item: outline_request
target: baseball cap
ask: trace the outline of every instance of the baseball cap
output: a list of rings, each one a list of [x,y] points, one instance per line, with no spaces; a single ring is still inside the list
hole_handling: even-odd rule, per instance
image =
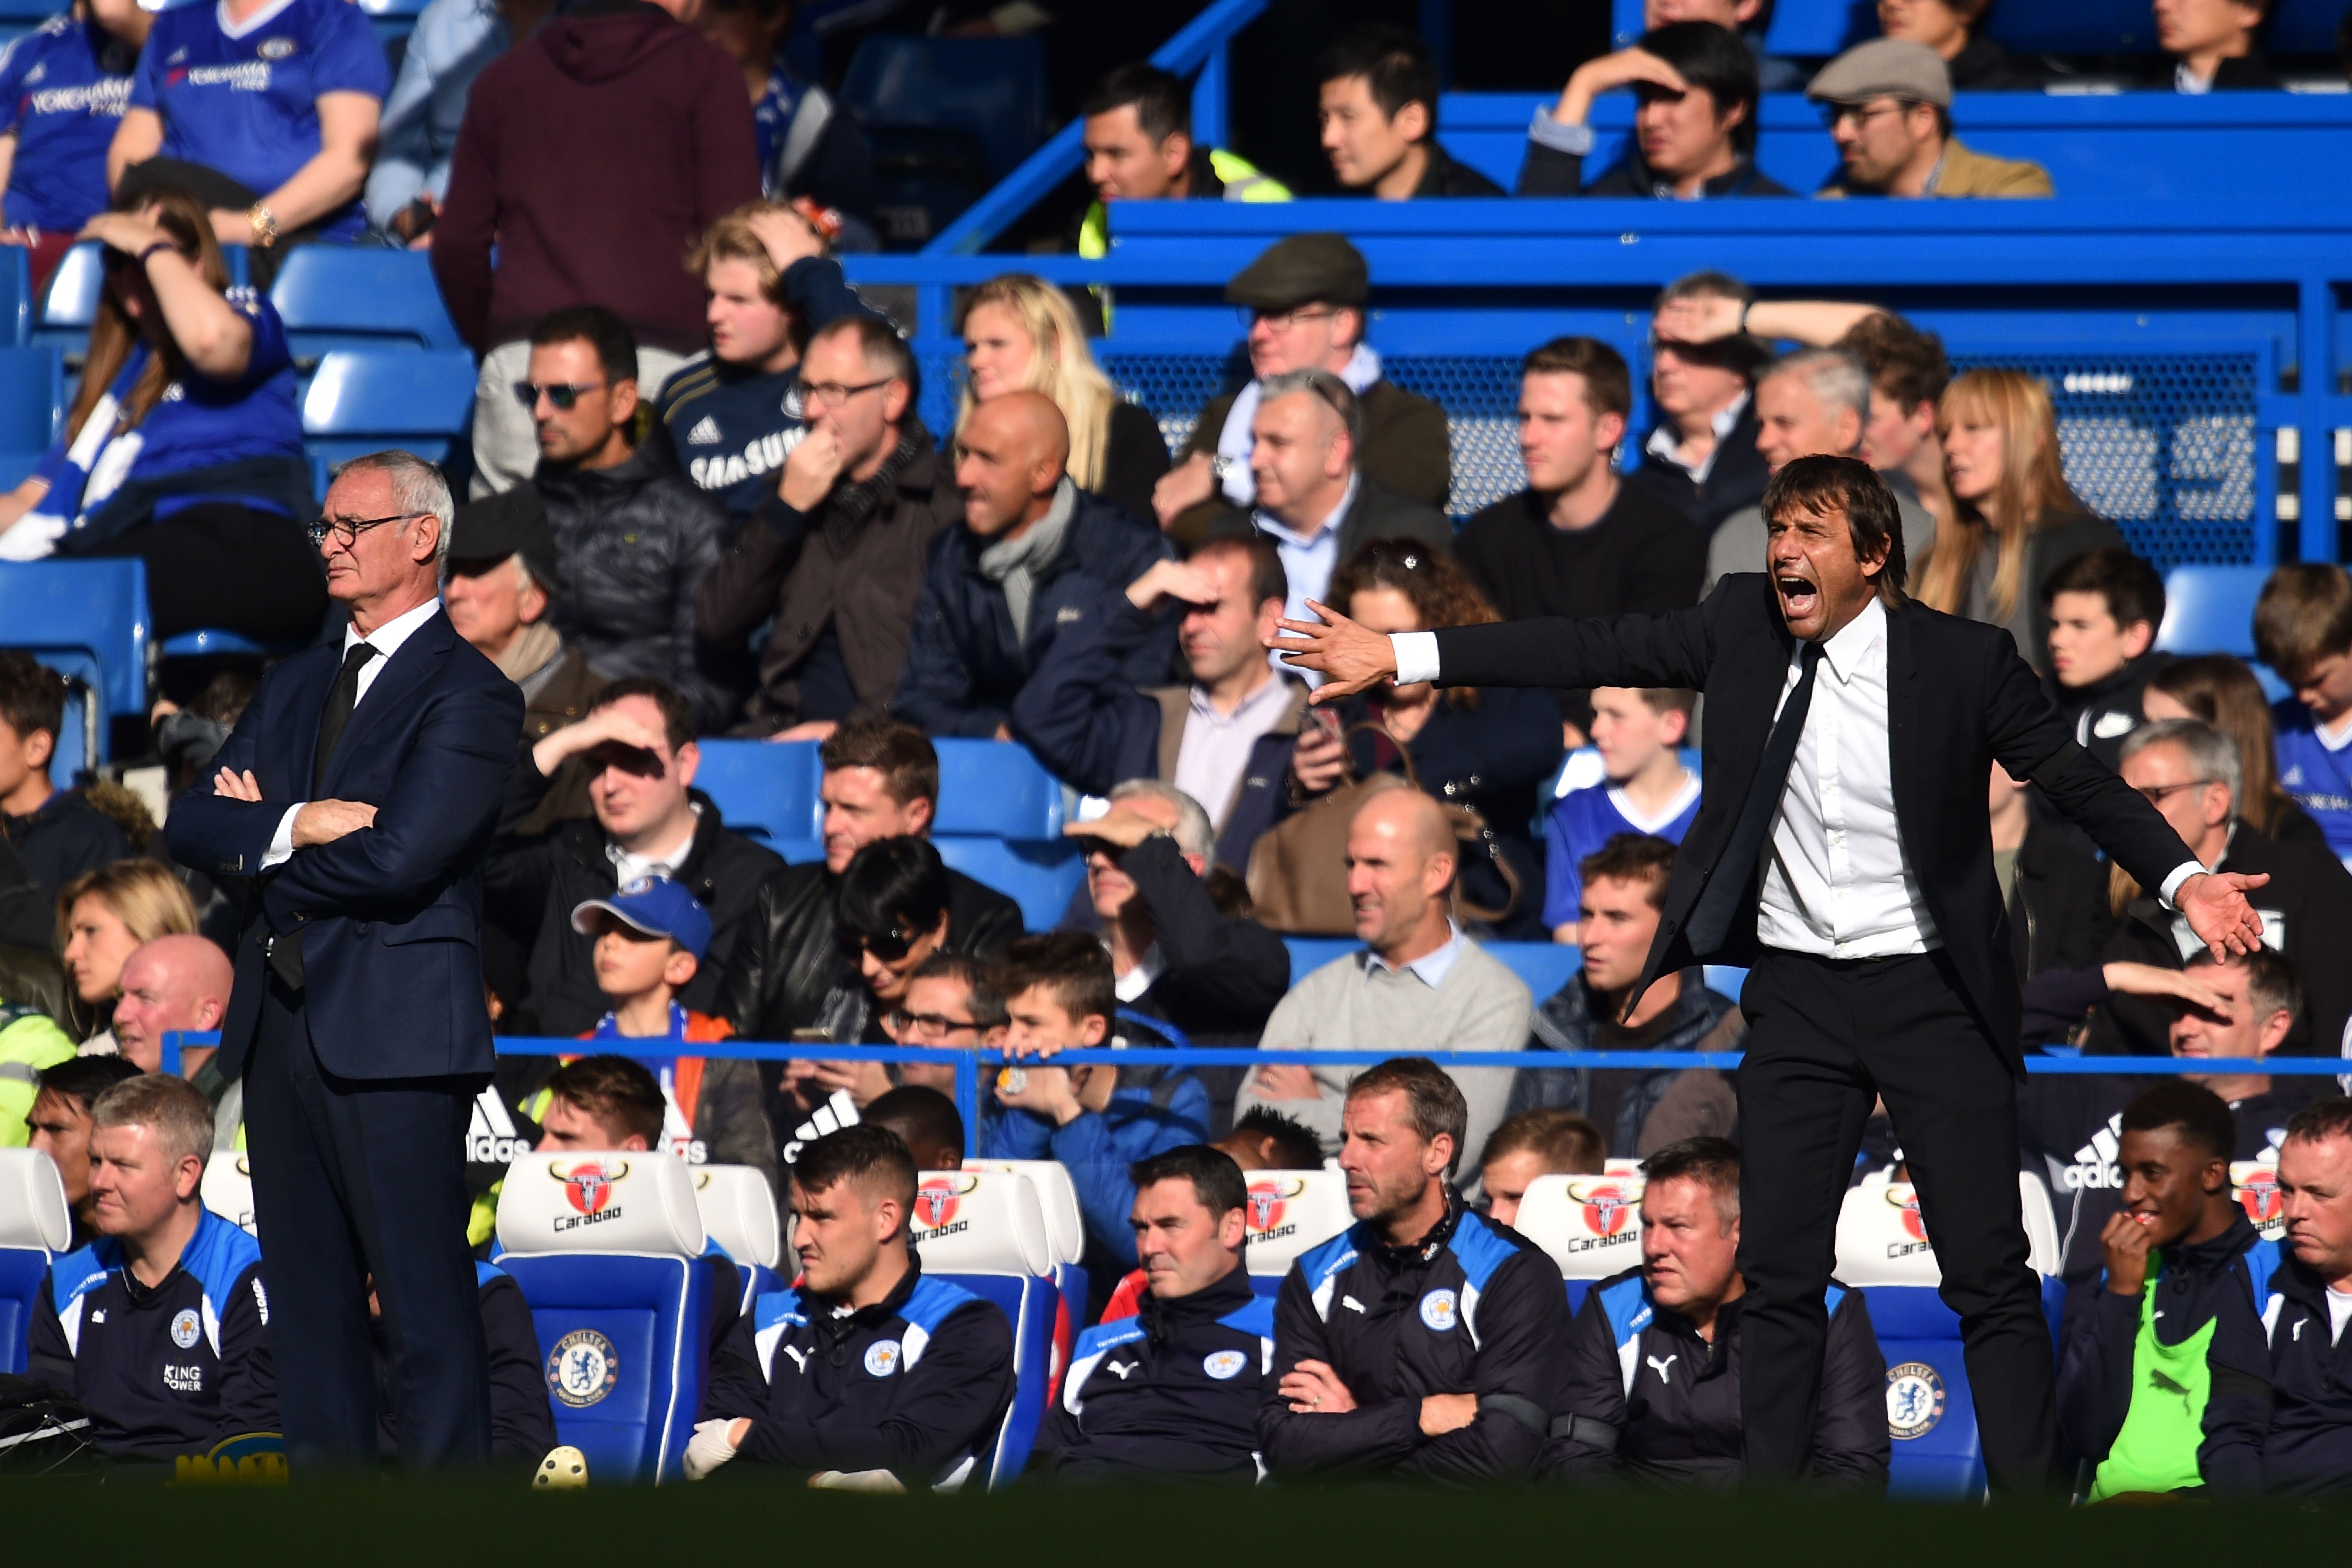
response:
[[[551,528],[540,498],[530,485],[526,484],[456,509],[447,553],[452,560],[470,562],[502,561],[520,552],[535,581],[551,589],[556,580],[556,546]]]
[[[1953,99],[1949,70],[1944,60],[1927,46],[1905,40],[1880,38],[1860,44],[1836,58],[1815,77],[1806,89],[1808,99],[1839,104],[1856,104],[1886,95],[1949,110]]]
[[[592,935],[595,912],[607,912],[635,929],[652,936],[667,937],[698,959],[705,956],[713,933],[712,922],[706,910],[683,885],[665,877],[646,877],[632,882],[611,899],[586,900],[574,907],[570,920],[574,931]]]

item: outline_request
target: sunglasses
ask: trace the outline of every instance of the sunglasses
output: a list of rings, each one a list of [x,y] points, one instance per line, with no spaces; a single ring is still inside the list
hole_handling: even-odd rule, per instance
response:
[[[919,929],[903,927],[895,923],[884,933],[867,933],[844,930],[837,933],[838,945],[844,955],[854,962],[864,952],[870,952],[881,963],[895,963],[904,960],[916,943],[929,933]]]
[[[604,384],[538,384],[524,380],[512,384],[511,390],[518,403],[527,409],[534,409],[542,395],[557,411],[572,411],[583,395],[604,388]]]

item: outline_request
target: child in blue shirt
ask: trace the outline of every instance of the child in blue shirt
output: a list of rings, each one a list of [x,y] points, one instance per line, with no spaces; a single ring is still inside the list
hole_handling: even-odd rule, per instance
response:
[[[1679,845],[1696,817],[1700,803],[1700,781],[1682,766],[1678,748],[1686,736],[1696,707],[1696,692],[1682,689],[1601,688],[1593,689],[1591,739],[1603,764],[1603,782],[1562,795],[1551,807],[1547,845],[1545,923],[1559,942],[1576,943],[1581,885],[1578,867],[1619,833],[1659,837]]]
[[[2273,708],[2279,785],[2320,825],[2331,850],[2352,867],[2352,579],[2339,564],[2311,562],[2284,564],[2272,574],[2258,600],[2253,621],[2257,655],[2293,688],[2294,696]]]

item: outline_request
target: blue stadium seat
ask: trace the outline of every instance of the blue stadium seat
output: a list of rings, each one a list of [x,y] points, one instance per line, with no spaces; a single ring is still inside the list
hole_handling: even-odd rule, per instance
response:
[[[5,44],[35,29],[62,8],[51,0],[0,0],[0,44]]]
[[[1312,972],[1339,958],[1360,950],[1364,944],[1352,938],[1337,938],[1286,936],[1283,940],[1291,958],[1290,984],[1295,986]]]
[[[337,350],[323,355],[303,395],[301,412],[306,446],[313,455],[334,464],[387,447],[402,447],[435,463],[446,458],[452,442],[470,428],[477,376],[471,354],[462,351]]]
[[[992,741],[945,738],[934,741],[940,765],[940,794],[931,837],[947,865],[1013,899],[1021,907],[1025,925],[1032,930],[1051,929],[1060,919],[1085,877],[1076,842],[1063,837],[1063,787],[1020,745]]]
[[[958,38],[876,34],[863,39],[843,81],[839,100],[864,126],[873,151],[877,205],[886,234],[894,244],[919,244],[940,230],[1045,142],[1049,131],[1044,42],[1038,38]]]
[[[1055,1317],[1047,1400],[1058,1399],[1062,1377],[1070,1362],[1075,1336],[1086,1326],[1091,1279],[1082,1264],[1086,1242],[1083,1219],[1076,1188],[1067,1170],[1056,1161],[994,1160],[968,1159],[962,1166],[967,1171],[994,1171],[1023,1175],[1031,1182],[1040,1199],[1058,1303]]]
[[[699,742],[700,760],[694,783],[717,803],[725,825],[733,830],[761,840],[793,864],[822,858],[821,762],[816,742],[709,740]]]
[[[2166,609],[2155,647],[2177,654],[2223,652],[2251,660],[2255,653],[2252,622],[2255,603],[2270,571],[2265,566],[2176,566],[2165,578]]]
[[[957,1483],[995,1489],[1017,1479],[1033,1447],[1053,1375],[1053,1344],[1059,1294],[1053,1279],[1052,1253],[1044,1207],[1034,1182],[1022,1173],[1000,1171],[922,1172],[910,1232],[925,1271],[998,1305],[1013,1330],[1015,1394],[995,1437],[984,1447],[971,1470]]]
[[[708,1362],[709,1272],[698,1261],[708,1244],[687,1164],[666,1152],[523,1154],[509,1168],[498,1209],[499,1266],[514,1279],[530,1304],[546,1368],[559,1439],[581,1449],[597,1483],[669,1481],[681,1476],[685,1448],[698,1408]]]
[[[66,394],[62,353],[53,346],[0,346],[0,451],[44,454],[62,427]],[[16,251],[19,247],[0,247],[0,252]]]
[[[0,563],[0,646],[25,649],[67,676],[83,710],[83,723],[61,737],[52,776],[68,782],[76,769],[102,764],[108,756],[107,718],[144,715],[148,698],[148,606],[144,562],[132,559],[92,561],[58,560]]]
[[[457,351],[465,347],[447,314],[432,275],[426,252],[310,244],[289,252],[271,289],[271,298],[285,321],[296,353],[307,358],[341,348],[414,348]],[[391,0],[394,5],[413,4],[413,0]]]
[[[29,252],[22,247],[7,247],[0,259],[0,344],[22,344],[27,341],[33,312],[33,305]],[[0,0],[0,43],[5,43],[10,23],[5,0]]]
[[[1548,1175],[1538,1178],[1526,1191],[1514,1227],[1545,1250],[1561,1269],[1571,1312],[1579,1309],[1591,1284],[1641,1262],[1640,1201],[1644,1184],[1639,1173],[1606,1173],[1600,1175]]]
[[[29,1331],[52,1260],[71,1246],[71,1223],[64,1189],[55,1163],[45,1154],[23,1149],[0,1150],[0,1373],[22,1374],[27,1363]]]
[[[1277,1296],[1283,1279],[1299,1255],[1343,1233],[1355,1222],[1348,1203],[1344,1178],[1334,1169],[1264,1171],[1248,1173],[1245,1261],[1255,1294],[1270,1300]]]

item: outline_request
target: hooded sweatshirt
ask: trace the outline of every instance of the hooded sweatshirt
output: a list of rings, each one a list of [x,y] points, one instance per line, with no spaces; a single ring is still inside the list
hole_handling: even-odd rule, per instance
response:
[[[453,159],[446,206],[434,237],[432,266],[456,326],[477,351],[523,339],[537,318],[560,307],[598,303],[617,311],[646,344],[685,354],[704,346],[703,285],[680,264],[698,235],[721,215],[761,195],[755,127],[739,68],[728,55],[646,0],[583,0],[486,68],[476,82]]]

